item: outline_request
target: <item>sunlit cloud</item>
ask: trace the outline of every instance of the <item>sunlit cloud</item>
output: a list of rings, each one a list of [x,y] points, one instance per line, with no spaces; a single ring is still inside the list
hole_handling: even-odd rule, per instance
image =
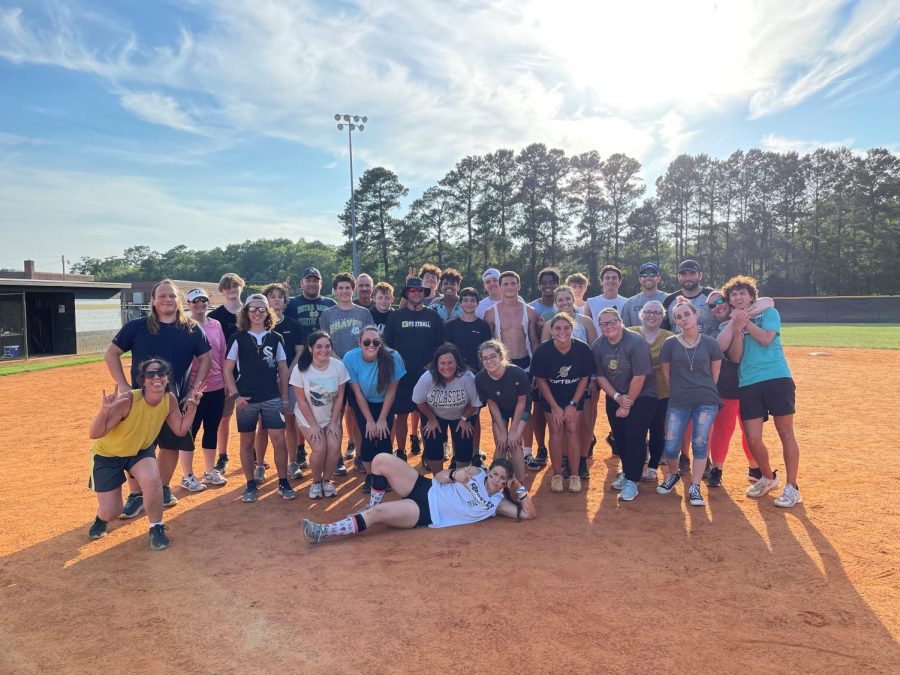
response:
[[[182,131],[196,133],[200,131],[188,113],[182,109],[178,102],[171,97],[155,92],[127,92],[120,97],[121,106],[142,120],[154,124],[158,124]]]

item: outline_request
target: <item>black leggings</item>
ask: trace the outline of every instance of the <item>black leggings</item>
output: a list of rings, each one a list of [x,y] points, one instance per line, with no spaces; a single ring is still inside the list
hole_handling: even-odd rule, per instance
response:
[[[616,417],[615,413],[620,406],[607,395],[606,400],[606,411],[608,420],[613,433],[615,445],[622,463],[623,471],[627,479],[639,483],[642,473],[646,450],[646,438],[656,407],[657,399],[649,397],[638,397],[627,416],[623,418]]]
[[[223,416],[223,409],[225,398],[225,388],[217,390],[204,392],[198,406],[192,426],[192,436],[196,439],[197,433],[202,423],[203,426],[202,449],[215,449],[217,445],[217,433],[219,424]]]
[[[650,468],[657,469],[664,450],[665,442],[665,433],[666,415],[669,398],[658,399],[649,428],[649,442],[648,446],[650,455],[648,466]]]

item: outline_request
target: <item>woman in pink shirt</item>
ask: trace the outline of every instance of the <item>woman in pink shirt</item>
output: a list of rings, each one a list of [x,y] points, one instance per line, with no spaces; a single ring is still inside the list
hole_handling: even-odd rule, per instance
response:
[[[202,288],[196,288],[188,292],[187,296],[192,320],[197,322],[206,336],[211,348],[211,366],[205,382],[204,395],[198,408],[192,426],[192,436],[196,438],[202,424],[203,427],[202,448],[204,459],[204,473],[200,481],[192,473],[193,452],[180,451],[180,458],[183,474],[181,487],[189,491],[196,492],[206,489],[206,485],[223,485],[228,481],[214,466],[216,457],[217,435],[218,426],[223,414],[223,407],[225,399],[225,383],[222,370],[226,352],[226,340],[220,322],[206,316],[209,302],[208,294]],[[194,386],[194,378],[197,371],[197,358],[192,366],[191,386]],[[222,447],[223,452],[228,450]]]

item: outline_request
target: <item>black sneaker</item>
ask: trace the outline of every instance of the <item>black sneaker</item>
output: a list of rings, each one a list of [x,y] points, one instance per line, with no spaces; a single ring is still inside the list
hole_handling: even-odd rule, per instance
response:
[[[749,483],[755,483],[764,476],[763,475],[760,468],[749,468],[747,478]]]
[[[590,475],[589,470],[587,464],[587,458],[580,458],[579,464],[578,475],[583,480],[590,480]]]
[[[342,476],[346,476],[348,474],[348,470],[344,463],[342,457],[334,470],[334,475]]]
[[[372,478],[372,474],[367,474],[362,489],[362,493],[367,494],[371,493]]]
[[[525,458],[525,465],[528,470],[535,471],[540,471],[545,466],[536,460],[537,459],[530,455]]]
[[[218,456],[217,461],[214,467],[219,473],[224,475],[226,471],[229,461],[227,454],[223,454]]]
[[[366,470],[364,466],[363,461],[360,454],[357,454],[354,460],[354,466],[355,470],[359,473],[366,473]]]
[[[676,473],[668,473],[663,482],[656,488],[657,494],[669,494],[681,480],[680,474]]]
[[[596,445],[597,439],[595,435],[592,435],[592,439],[589,446],[588,450],[587,455],[588,458],[592,458],[595,445]]]
[[[396,457],[406,462],[408,457],[406,451],[400,448],[396,449]],[[415,453],[413,454],[417,454],[419,453]]]
[[[307,469],[309,466],[307,457],[307,453],[304,445],[300,445],[297,452],[296,459],[299,469]]]
[[[344,454],[343,459],[348,460],[353,459],[356,455],[356,450],[354,441],[350,441]]]
[[[410,454],[414,456],[419,455],[421,451],[419,436],[415,435],[410,435]]]
[[[568,459],[565,455],[562,459],[562,476],[564,480],[568,480],[571,476]]]
[[[689,474],[691,471],[691,466],[690,461],[686,455],[680,455],[679,462],[679,473],[684,474]]]
[[[107,532],[108,523],[96,516],[94,522],[89,530],[89,538],[93,540],[100,539],[106,536]]]
[[[613,454],[617,454],[614,437],[612,431],[606,436],[605,440],[612,450]]]
[[[124,505],[123,510],[119,517],[121,519],[131,519],[136,517],[142,513],[144,509],[143,497],[142,493],[131,493],[128,496]]]
[[[710,470],[710,473],[707,481],[708,487],[721,487],[722,483],[722,469],[721,469],[715,467]]]
[[[539,445],[535,459],[535,461],[541,466],[546,466],[548,459],[548,451],[546,447],[540,446]]]
[[[169,486],[165,485],[163,488],[163,506],[167,508],[173,507],[178,503],[178,499],[173,495]]]
[[[150,546],[152,550],[162,550],[168,548],[170,544],[170,540],[164,532],[169,528],[163,524],[158,524],[151,527],[149,531]]]
[[[712,464],[708,459],[705,465],[703,477],[704,480],[709,480],[712,469]]]

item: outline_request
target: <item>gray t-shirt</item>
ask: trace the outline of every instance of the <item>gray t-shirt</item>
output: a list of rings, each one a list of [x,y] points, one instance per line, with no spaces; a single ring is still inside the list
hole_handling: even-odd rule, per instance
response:
[[[349,309],[342,309],[337,305],[324,310],[319,318],[319,328],[331,334],[333,352],[338,358],[342,358],[349,351],[359,346],[359,337],[364,326],[375,323],[368,309],[355,304]]]
[[[705,335],[700,335],[700,340],[694,348],[686,348],[675,335],[667,339],[663,344],[660,355],[660,363],[670,363],[670,388],[669,407],[691,409],[704,405],[721,405],[721,398],[712,377],[711,361],[722,360],[723,353],[715,338]]]
[[[426,370],[419,379],[413,390],[412,401],[417,404],[424,403],[430,407],[437,417],[447,420],[453,421],[461,418],[466,407],[471,404],[476,409],[482,405],[476,390],[475,377],[472,372],[467,370],[461,375],[442,385],[435,385],[430,371]]]
[[[661,302],[666,298],[667,294],[661,290],[657,290],[654,295],[647,297],[643,292],[629,298],[622,309],[622,317],[625,327],[641,326],[640,312],[644,306],[648,302],[655,300]]]
[[[690,299],[691,303],[698,309],[698,332],[706,335],[715,336],[718,331],[718,320],[716,320],[711,310],[707,305],[708,294],[714,289],[702,287],[700,293],[696,296]],[[683,296],[683,292],[679,290],[672,293],[666,296],[667,306],[667,314],[665,318],[667,323],[664,322],[663,327],[670,330],[679,335],[681,331],[677,326],[674,317],[674,312],[677,305],[677,296]]]
[[[639,397],[658,397],[656,379],[652,366],[650,347],[642,337],[631,331],[623,330],[622,339],[613,346],[605,336],[597,339],[591,347],[597,366],[597,375],[606,378],[619,393],[627,393],[633,376],[644,375],[645,379]]]

